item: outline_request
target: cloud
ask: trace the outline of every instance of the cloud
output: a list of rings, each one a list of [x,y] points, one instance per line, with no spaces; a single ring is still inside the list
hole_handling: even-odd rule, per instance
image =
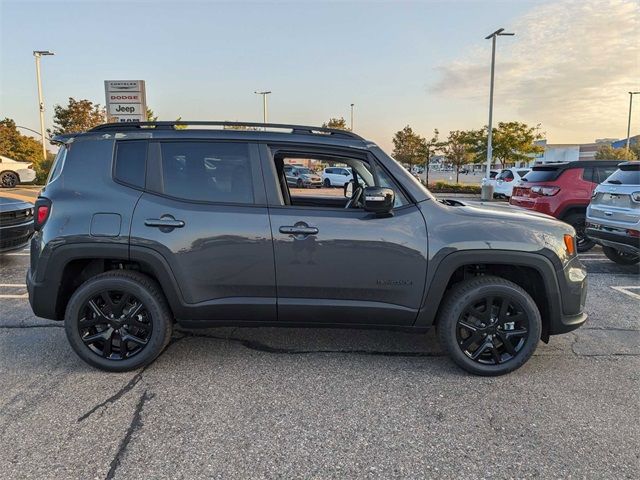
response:
[[[640,4],[635,0],[583,0],[542,4],[509,25],[507,30],[516,32],[517,36],[499,38],[496,81],[496,91],[503,105],[507,103],[517,114],[557,131],[567,129],[573,131],[584,130],[603,133],[620,130],[622,122],[626,126],[624,110],[628,90],[638,90],[640,86]],[[429,89],[432,93],[459,98],[486,99],[489,81],[489,64],[490,58],[488,45],[482,45],[469,52],[467,56],[439,67],[440,79]]]

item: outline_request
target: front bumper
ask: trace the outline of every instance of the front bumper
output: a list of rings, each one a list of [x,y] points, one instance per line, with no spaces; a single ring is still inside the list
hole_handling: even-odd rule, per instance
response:
[[[33,220],[21,224],[5,226],[0,227],[0,253],[3,253],[21,249],[28,245],[29,240],[34,233]]]

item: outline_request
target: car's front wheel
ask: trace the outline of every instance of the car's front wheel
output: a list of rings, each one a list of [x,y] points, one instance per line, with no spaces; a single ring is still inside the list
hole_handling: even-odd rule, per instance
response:
[[[445,298],[439,315],[437,327],[440,343],[455,363],[468,372],[479,375],[494,376],[508,373],[522,366],[533,355],[541,335],[541,316],[536,304],[529,294],[518,285],[502,278],[491,276],[481,276],[460,283],[453,287]]]
[[[173,319],[168,305],[157,283],[147,276],[137,272],[121,270],[115,270],[98,275],[84,282],[73,294],[67,306],[65,316],[65,331],[70,344],[79,357],[92,366],[109,371],[128,371],[142,367],[152,362],[163,350],[171,338]]]
[[[0,176],[0,186],[7,188],[13,188],[19,183],[19,179],[17,175],[13,172],[3,172]]]
[[[614,262],[623,265],[632,265],[636,264],[640,262],[640,254],[636,254],[624,252],[607,246],[602,246],[605,256]]]
[[[329,178],[325,178],[323,182],[325,188],[327,188],[331,187],[331,182]]]

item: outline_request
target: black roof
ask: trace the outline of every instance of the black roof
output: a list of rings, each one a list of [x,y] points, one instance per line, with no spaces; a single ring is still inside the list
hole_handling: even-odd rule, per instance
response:
[[[616,166],[621,162],[618,160],[577,160],[579,161],[565,162],[559,162],[547,163],[539,165],[536,165],[531,169],[540,171],[541,170],[560,170],[576,168],[583,168],[599,166]]]

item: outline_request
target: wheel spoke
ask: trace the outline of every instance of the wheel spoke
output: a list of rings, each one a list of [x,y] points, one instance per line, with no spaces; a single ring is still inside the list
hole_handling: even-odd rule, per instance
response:
[[[138,345],[143,346],[147,344],[148,340],[140,338],[136,336],[129,333],[124,333],[121,337],[123,341],[130,341],[137,344]]]
[[[114,315],[119,316],[123,314],[125,308],[128,304],[132,297],[130,294],[126,293],[122,295],[122,296],[118,302],[118,303],[114,305]]]
[[[143,304],[141,302],[137,302],[135,306],[131,308],[127,314],[125,316],[126,319],[131,319],[138,315],[143,308]]]
[[[115,304],[109,293],[110,292],[104,292],[100,294],[100,298],[101,297],[110,313],[113,313],[115,308]]]
[[[473,332],[475,332],[477,331],[477,327],[467,321],[463,320],[459,320],[458,323],[458,325],[469,330]]]
[[[79,320],[79,327],[82,328],[88,328],[97,325],[106,323],[104,319],[100,316],[101,317],[89,318],[85,317]]]
[[[526,319],[526,315],[522,312],[518,312],[512,315],[505,315],[504,317],[500,317],[498,321],[499,326],[500,325],[504,325],[505,323],[509,323],[511,322],[516,323]]]
[[[122,358],[125,358],[127,354],[128,349],[127,348],[127,340],[125,339],[126,335],[120,334],[120,354]]]
[[[489,320],[490,314],[490,310],[486,309],[485,310],[484,312],[479,310],[473,306],[471,306],[467,308],[465,312],[474,317],[485,322]]]
[[[471,358],[475,360],[488,348],[491,342],[491,340],[487,339],[485,339],[481,345],[471,354]]]
[[[96,342],[94,341],[102,340],[106,339],[106,333],[109,331],[108,330],[104,331],[82,337],[83,342],[86,344],[90,344]]]
[[[89,300],[88,304],[89,308],[93,311],[98,318],[103,318],[104,316],[103,312],[100,309],[97,305],[94,300]]]
[[[516,336],[522,336],[527,334],[527,330],[525,329],[520,329],[516,330],[506,331],[501,332],[508,338],[510,338]]]
[[[507,313],[509,306],[510,303],[508,299],[504,298],[500,299],[502,300],[499,312],[497,318],[499,322],[504,318],[508,318]]]
[[[102,353],[103,357],[108,357],[110,356],[112,352],[113,342],[113,332],[111,331],[108,336],[104,339],[103,346],[103,351]]]
[[[494,344],[492,342],[491,347],[491,352],[494,360],[496,364],[499,364],[501,361],[501,356]]]
[[[506,351],[512,356],[515,356],[517,352],[516,351],[508,336],[503,333],[505,332],[499,332],[498,335],[504,346]]]

